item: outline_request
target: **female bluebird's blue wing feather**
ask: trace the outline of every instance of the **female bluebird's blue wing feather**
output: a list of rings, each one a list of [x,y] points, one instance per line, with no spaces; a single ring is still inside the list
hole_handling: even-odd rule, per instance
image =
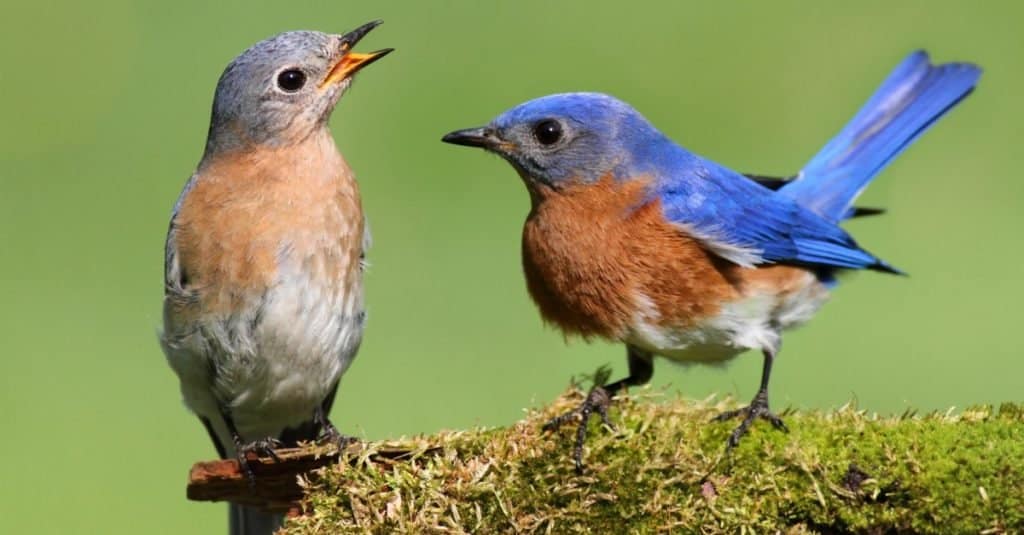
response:
[[[852,215],[851,204],[872,178],[942,116],[970,93],[979,79],[981,71],[977,66],[965,63],[951,63],[933,66],[924,50],[909,55],[890,75],[851,121],[810,160],[795,180],[779,190],[785,195],[826,218],[837,222]]]

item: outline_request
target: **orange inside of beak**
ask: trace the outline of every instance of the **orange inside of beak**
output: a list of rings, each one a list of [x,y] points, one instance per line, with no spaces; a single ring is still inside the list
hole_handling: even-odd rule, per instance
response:
[[[363,67],[374,60],[390,51],[379,51],[366,54],[346,51],[341,58],[335,65],[320,86],[322,88],[342,81],[350,77]]]

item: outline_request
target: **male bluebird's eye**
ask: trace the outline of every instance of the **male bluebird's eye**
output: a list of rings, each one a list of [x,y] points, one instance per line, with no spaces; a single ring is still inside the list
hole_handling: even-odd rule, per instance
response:
[[[543,145],[551,145],[559,141],[562,136],[562,128],[558,121],[552,120],[545,120],[538,123],[534,128],[533,134],[537,141]]]
[[[287,92],[295,92],[302,88],[306,80],[306,76],[301,70],[295,69],[288,69],[278,74],[277,83],[280,88]]]

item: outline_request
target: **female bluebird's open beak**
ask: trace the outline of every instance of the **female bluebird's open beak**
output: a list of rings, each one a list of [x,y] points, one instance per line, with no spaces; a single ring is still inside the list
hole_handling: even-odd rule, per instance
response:
[[[483,148],[493,150],[503,143],[495,134],[491,128],[487,127],[480,127],[457,130],[449,133],[442,137],[442,141],[451,144]]]
[[[371,30],[380,25],[384,21],[376,20],[365,24],[341,36],[341,56],[320,85],[321,88],[346,80],[363,68],[391,52],[393,48],[382,49],[367,54],[351,52],[352,48]]]

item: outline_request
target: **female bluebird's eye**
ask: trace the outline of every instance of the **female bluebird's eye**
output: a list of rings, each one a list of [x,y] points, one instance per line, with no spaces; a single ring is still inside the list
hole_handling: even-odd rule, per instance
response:
[[[277,83],[280,88],[287,92],[295,92],[302,88],[306,80],[306,76],[301,70],[295,69],[289,69],[281,72],[277,78]]]
[[[551,145],[559,141],[562,136],[562,128],[559,122],[552,120],[543,120],[535,125],[533,133],[538,142],[544,145]]]

